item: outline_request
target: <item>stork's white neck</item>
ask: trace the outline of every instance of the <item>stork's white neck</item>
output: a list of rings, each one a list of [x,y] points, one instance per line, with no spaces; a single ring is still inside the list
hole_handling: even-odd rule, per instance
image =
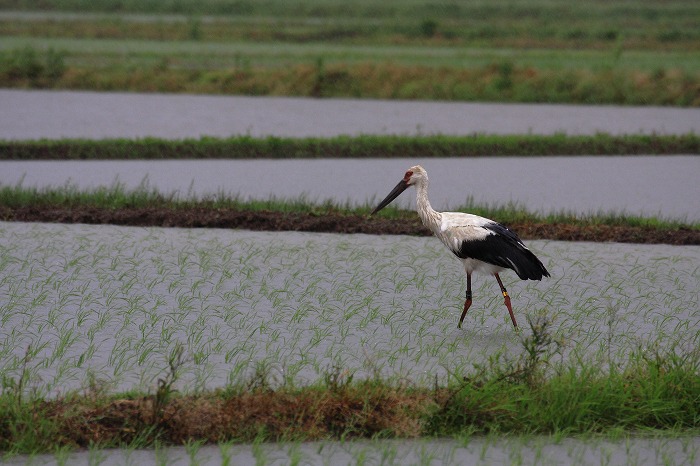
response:
[[[421,218],[423,224],[435,233],[440,232],[441,218],[441,214],[433,209],[428,198],[428,179],[422,179],[415,185],[417,194],[416,201],[416,209],[420,218]]]

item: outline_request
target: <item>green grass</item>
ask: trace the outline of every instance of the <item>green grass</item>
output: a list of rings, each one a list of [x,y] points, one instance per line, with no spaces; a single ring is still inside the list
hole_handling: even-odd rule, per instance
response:
[[[327,64],[343,64],[347,65],[391,63],[396,65],[462,69],[482,68],[496,63],[508,63],[516,67],[549,70],[581,69],[599,72],[614,68],[619,70],[652,72],[678,70],[694,74],[700,70],[700,58],[695,50],[631,50],[611,48],[603,49],[578,49],[568,50],[541,48],[491,47],[451,47],[436,45],[352,44],[326,42],[257,42],[246,40],[219,42],[142,40],[136,39],[94,39],[9,36],[3,39],[0,50],[6,54],[29,46],[41,54],[51,48],[63,52],[66,65],[77,67],[91,67],[108,71],[110,67],[119,66],[123,68],[164,65],[174,69],[201,70],[251,69],[264,67],[276,69],[290,66],[311,65],[320,60]]]
[[[258,212],[265,211],[319,215],[337,214],[367,216],[375,206],[369,204],[357,206],[329,201],[319,203],[310,201],[303,196],[295,199],[278,199],[273,197],[268,199],[246,200],[221,194],[206,196],[202,199],[181,197],[175,193],[162,193],[148,188],[146,181],[141,188],[129,190],[117,182],[111,186],[85,190],[80,190],[70,185],[58,188],[51,187],[45,188],[0,185],[0,205],[8,209],[30,208],[35,207],[116,209],[125,208],[162,208],[180,211],[191,209],[229,210]],[[469,212],[510,225],[528,223],[557,225],[561,224],[585,227],[595,225],[639,227],[659,230],[700,229],[700,223],[688,223],[678,220],[655,217],[643,217],[615,212],[576,214],[564,211],[541,214],[528,211],[525,207],[512,202],[504,204],[478,204],[468,200],[465,204],[456,206],[454,210]],[[415,212],[389,206],[378,215],[383,218],[406,219],[415,220]]]
[[[451,382],[429,388],[407,386],[378,379],[354,381],[352,372],[336,367],[328,371],[321,380],[309,386],[272,388],[268,369],[258,372],[249,380],[218,391],[187,395],[174,394],[170,385],[161,384],[167,395],[139,393],[111,394],[96,390],[86,394],[70,393],[52,401],[39,398],[22,399],[20,390],[5,390],[0,397],[0,450],[16,454],[38,453],[86,446],[108,448],[129,446],[139,448],[219,442],[258,442],[472,436],[485,434],[575,436],[605,435],[619,437],[622,432],[672,435],[697,434],[700,424],[700,360],[697,353],[684,356],[639,353],[632,355],[623,368],[608,371],[585,363],[550,364],[552,337],[547,333],[545,320],[530,324],[534,334],[520,341],[525,350],[520,358],[492,362],[469,373],[454,373]],[[178,365],[172,366],[166,378],[176,381]]]
[[[207,40],[227,40],[250,36],[257,40],[307,41],[386,42],[426,41],[462,45],[466,43],[529,46],[562,47],[599,47],[620,42],[627,46],[648,47],[697,46],[698,32],[695,23],[700,10],[692,0],[679,0],[661,3],[652,1],[606,3],[595,1],[581,1],[573,5],[563,2],[540,0],[517,3],[507,0],[460,3],[444,0],[431,2],[390,0],[379,4],[366,0],[353,1],[351,8],[345,2],[312,0],[288,2],[281,0],[258,2],[183,1],[177,2],[121,2],[117,5],[109,1],[44,1],[40,5],[29,1],[3,0],[0,4],[1,9],[47,12],[54,12],[43,19],[55,22],[78,23],[71,27],[56,28],[55,34],[69,35],[79,31],[85,35],[96,34],[100,37],[140,36],[165,40],[192,38]],[[102,22],[102,27],[92,29],[73,17],[61,18],[55,11],[102,13],[114,16],[90,17],[91,22]],[[118,16],[131,13],[155,15],[152,27],[138,27],[138,23],[144,23],[143,17],[133,18]],[[7,22],[8,33],[19,33],[17,24]],[[163,18],[164,13],[182,15],[178,18]],[[20,16],[20,22],[38,20]],[[52,27],[38,29],[51,33]]]
[[[277,137],[255,138],[247,136],[227,138],[205,138],[174,141],[150,138],[134,140],[119,139],[107,140],[68,140],[0,141],[0,160],[83,160],[114,159],[248,159],[275,158],[341,158],[446,157],[576,155],[607,155],[700,154],[700,136],[691,133],[683,135],[628,135],[614,136],[602,133],[591,136],[572,136],[561,133],[553,135],[490,135],[476,134],[469,136],[369,136],[321,138],[285,138]]]
[[[311,0],[299,2],[243,2],[234,4],[184,2],[157,4],[122,3],[118,6],[85,2],[42,2],[42,9],[84,12],[67,14],[7,12],[0,17],[0,84],[4,87],[309,96],[451,100],[697,106],[700,32],[695,28],[700,9],[691,1],[627,3],[580,2],[575,5],[539,0],[520,5],[507,2],[456,4],[452,2],[375,4],[361,1],[348,10],[346,3]],[[4,8],[35,10],[29,3],[6,1]],[[147,13],[152,16],[131,16],[127,13]],[[170,12],[181,16],[162,16]],[[86,11],[105,13],[87,15]]]
[[[698,428],[698,406],[693,407],[700,399],[700,379],[698,362],[694,356],[665,358],[640,354],[633,357],[624,369],[607,372],[595,366],[556,366],[548,368],[556,374],[548,377],[537,373],[536,365],[547,361],[521,362],[517,368],[508,370],[488,368],[476,376],[465,375],[465,380],[453,387],[434,419],[429,420],[434,435],[451,435],[470,430],[479,432],[559,434],[567,435],[613,431],[617,429],[631,431]],[[536,334],[523,345],[534,345],[533,340],[544,336]],[[683,420],[677,416],[681,413],[691,414]]]
[[[391,62],[326,63],[322,57],[317,57],[307,63],[285,67],[252,67],[247,58],[234,54],[232,67],[221,69],[216,65],[206,69],[188,69],[186,65],[179,65],[177,57],[146,55],[141,62],[129,65],[117,57],[118,65],[101,64],[103,56],[85,57],[85,65],[67,65],[66,52],[49,49],[43,56],[31,47],[12,50],[0,57],[0,86],[15,88],[36,88],[113,91],[226,94],[251,95],[427,100],[572,103],[597,104],[698,106],[698,73],[660,67],[650,71],[603,67],[600,71],[582,68],[564,69],[538,69],[525,66],[514,66],[508,58],[485,66],[473,68],[437,67],[399,64]],[[209,63],[220,63],[214,56]]]

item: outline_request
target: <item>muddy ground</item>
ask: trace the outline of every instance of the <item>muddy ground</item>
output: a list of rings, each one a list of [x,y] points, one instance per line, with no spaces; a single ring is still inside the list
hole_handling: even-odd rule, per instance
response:
[[[416,217],[404,219],[392,219],[336,213],[325,213],[321,214],[260,211],[240,211],[228,209],[198,208],[174,209],[162,207],[106,209],[91,207],[61,208],[50,206],[13,208],[0,206],[0,220],[12,221],[73,223],[196,228],[224,228],[275,231],[296,231],[344,233],[423,235],[431,234]],[[673,230],[629,226],[550,224],[529,222],[507,225],[524,239],[546,239],[572,241],[617,242],[684,245],[700,245],[700,230],[684,228]]]

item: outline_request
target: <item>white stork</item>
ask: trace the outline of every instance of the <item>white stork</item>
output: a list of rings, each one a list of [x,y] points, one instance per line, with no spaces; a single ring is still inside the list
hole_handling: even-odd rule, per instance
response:
[[[437,212],[431,206],[427,194],[429,182],[427,173],[423,167],[417,165],[408,169],[403,178],[381,203],[372,211],[371,216],[389,204],[410,186],[415,186],[417,191],[417,211],[424,225],[430,229],[454,254],[462,260],[467,276],[467,287],[464,308],[457,327],[460,328],[468,310],[472,303],[471,278],[472,273],[477,271],[495,276],[504,297],[504,303],[509,312],[513,325],[517,328],[516,320],[513,313],[509,296],[498,274],[506,269],[513,269],[521,279],[539,280],[550,275],[542,263],[523,243],[516,234],[504,226],[492,220],[472,214],[457,212]]]

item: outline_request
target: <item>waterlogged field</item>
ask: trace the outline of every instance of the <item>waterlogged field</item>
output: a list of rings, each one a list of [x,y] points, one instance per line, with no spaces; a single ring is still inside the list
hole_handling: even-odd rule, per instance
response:
[[[675,438],[644,438],[621,441],[581,440],[564,439],[556,441],[549,437],[507,437],[493,436],[455,440],[387,440],[375,441],[254,444],[250,445],[222,444],[215,446],[203,446],[192,444],[185,447],[164,448],[153,450],[120,450],[107,453],[97,450],[73,453],[59,452],[54,455],[36,455],[27,461],[26,457],[8,459],[6,465],[58,465],[167,464],[172,466],[233,464],[237,465],[288,464],[322,465],[335,464],[430,465],[434,464],[455,465],[531,464],[550,465],[572,464],[581,465],[600,465],[615,464],[638,465],[666,464],[671,465],[694,464],[700,451],[700,439],[691,437]]]
[[[185,393],[242,383],[262,373],[272,386],[314,383],[331,373],[354,374],[355,378],[379,377],[425,385],[474,371],[473,366],[497,355],[513,356],[523,350],[519,339],[530,334],[526,317],[546,316],[552,323],[552,335],[563,345],[553,361],[623,366],[632,352],[693,354],[700,345],[700,247],[684,247],[530,241],[530,245],[553,274],[543,282],[521,282],[512,274],[503,274],[523,332],[514,332],[494,279],[479,276],[474,283],[475,301],[461,331],[456,327],[466,286],[461,266],[434,238],[142,228],[75,225],[0,223],[0,369],[4,384],[23,379],[25,390],[50,397],[96,384],[114,390],[153,390],[168,369],[168,358],[182,346],[185,362],[176,388]]]

